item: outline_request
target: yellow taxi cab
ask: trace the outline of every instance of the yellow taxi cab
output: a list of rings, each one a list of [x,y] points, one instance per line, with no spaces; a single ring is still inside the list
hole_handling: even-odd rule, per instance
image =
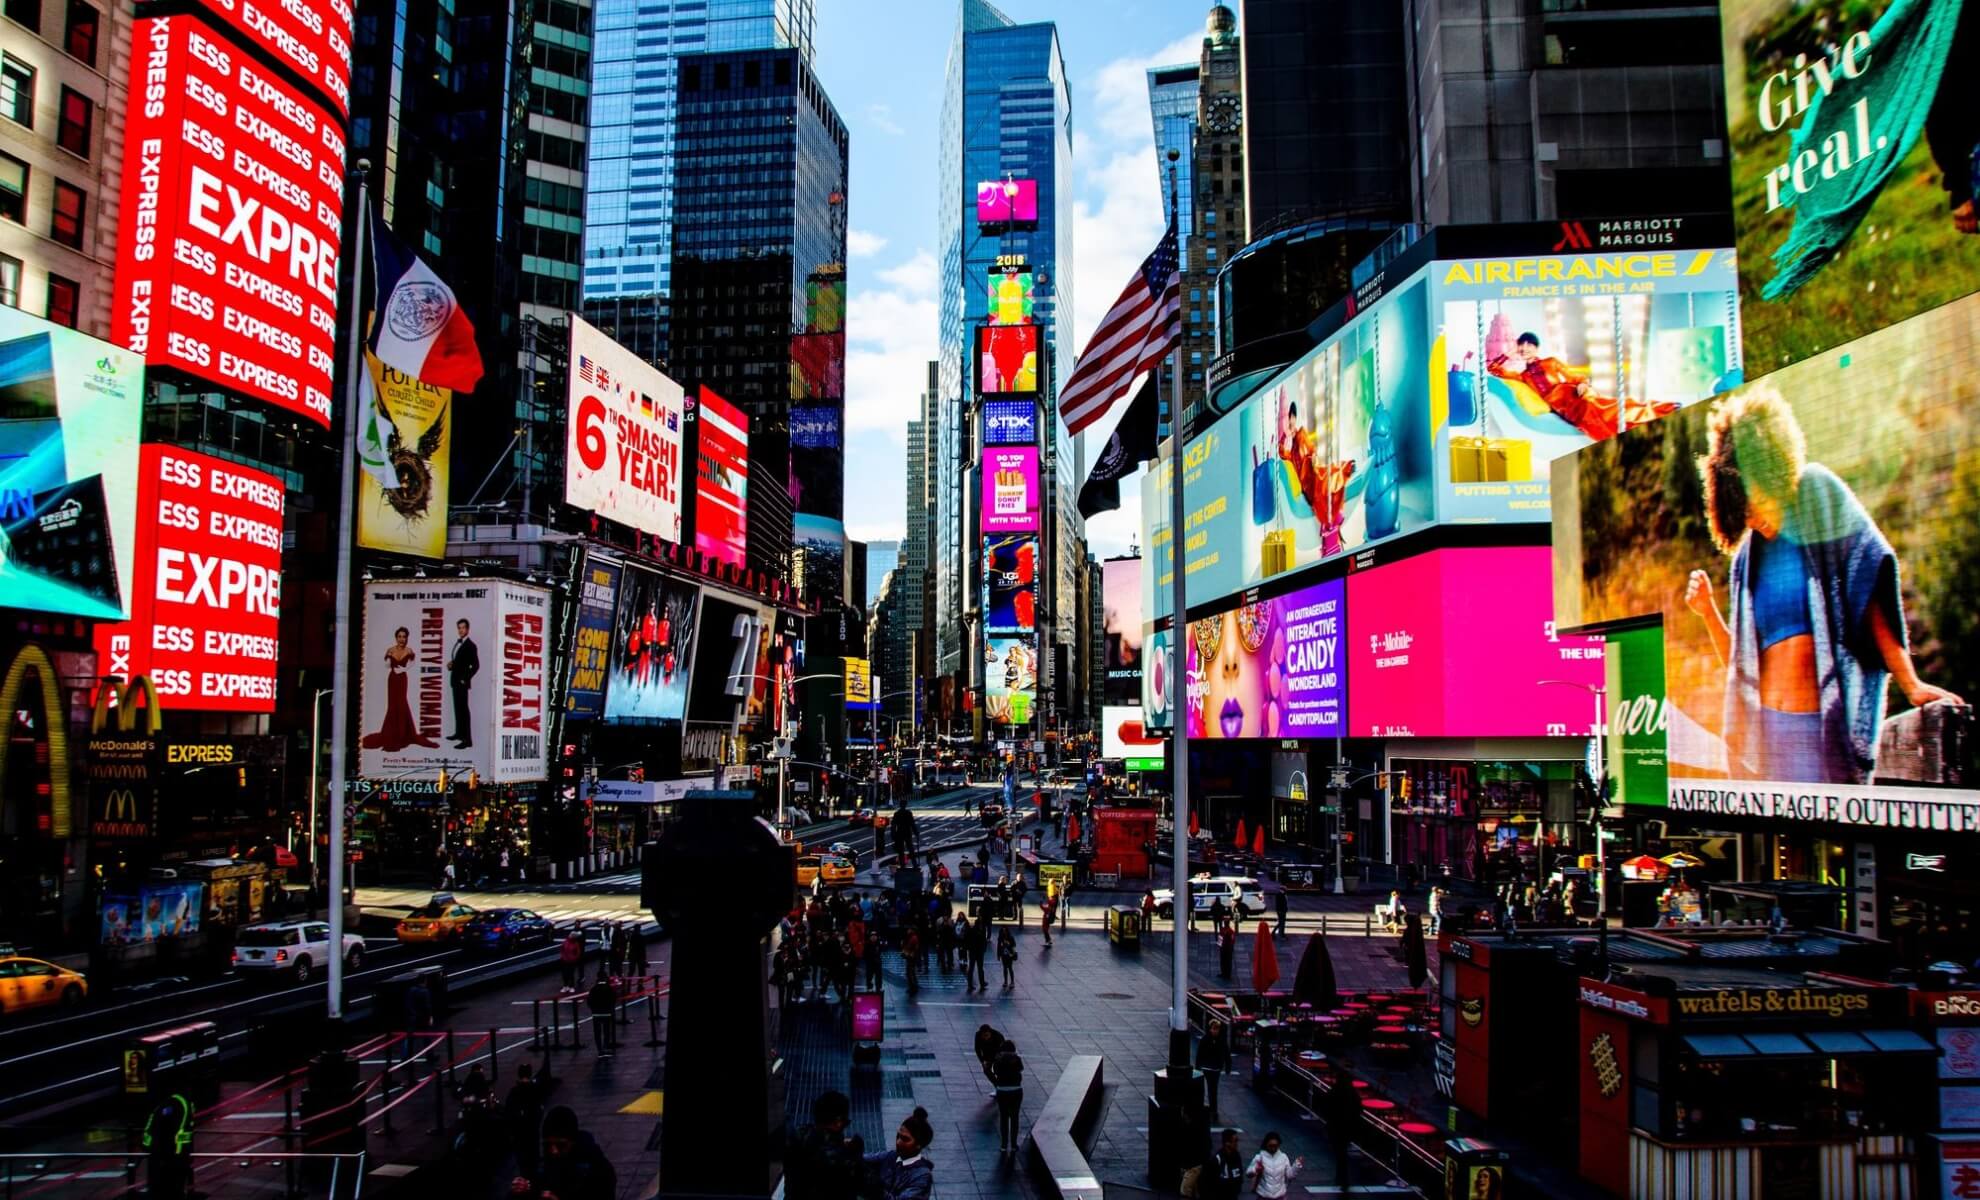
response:
[[[68,1009],[78,1006],[87,996],[87,981],[81,973],[41,960],[18,956],[0,957],[0,1014],[11,1014],[33,1008],[58,1005]]]
[[[457,902],[450,896],[435,896],[428,904],[413,909],[396,927],[397,940],[405,943],[450,941],[459,937],[469,923],[477,914],[477,910],[468,905]]]
[[[809,854],[797,857],[795,874],[797,887],[809,889],[821,875],[825,886],[845,886],[855,882],[856,871],[852,863],[841,857],[830,855]]]

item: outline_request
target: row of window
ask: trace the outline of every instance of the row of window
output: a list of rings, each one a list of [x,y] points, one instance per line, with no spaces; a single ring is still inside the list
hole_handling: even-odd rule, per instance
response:
[[[72,57],[92,67],[96,66],[101,19],[98,10],[84,0],[67,0],[63,49]],[[43,18],[44,0],[4,0],[4,15],[39,34]]]
[[[54,182],[49,236],[55,241],[78,250],[83,248],[85,215],[87,195],[84,190],[58,178]],[[0,218],[25,225],[27,212],[27,194],[30,175],[29,163],[0,151]]]
[[[79,282],[50,272],[47,277],[44,314],[50,322],[72,328],[78,324],[81,287]],[[0,305],[21,308],[24,265],[20,259],[0,253]]]
[[[34,67],[12,54],[0,52],[0,115],[31,130],[35,125],[35,100],[38,74]],[[56,141],[63,149],[84,158],[89,157],[93,131],[94,104],[89,98],[65,85],[61,90]]]

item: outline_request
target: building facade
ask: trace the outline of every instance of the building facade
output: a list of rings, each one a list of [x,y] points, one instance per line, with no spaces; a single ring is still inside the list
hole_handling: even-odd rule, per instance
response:
[[[1147,75],[1158,184],[1165,206],[1169,203],[1173,183],[1179,242],[1185,271],[1185,301],[1192,285],[1188,274],[1196,238],[1193,172],[1198,124],[1200,71],[1195,63],[1149,68]],[[1159,369],[1158,436],[1168,437],[1172,417],[1171,405],[1174,395],[1173,366],[1167,362]],[[1201,402],[1201,371],[1194,385],[1184,384],[1183,408]],[[1186,360],[1192,338],[1199,332],[1213,337],[1214,323],[1194,329],[1186,322],[1183,331]],[[1214,295],[1214,277],[1208,290],[1198,285],[1197,295]],[[1200,351],[1213,349],[1213,344],[1196,348]]]
[[[130,55],[131,8],[127,0],[9,0],[0,11],[0,165],[0,302],[102,338],[109,333],[123,147],[123,96]]]

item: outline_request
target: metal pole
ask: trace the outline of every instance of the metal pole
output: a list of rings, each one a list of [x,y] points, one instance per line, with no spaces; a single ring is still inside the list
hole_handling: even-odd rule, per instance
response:
[[[1608,929],[1608,909],[1606,891],[1606,840],[1602,819],[1606,803],[1605,688],[1592,689],[1595,702],[1595,724],[1591,732],[1595,742],[1595,835],[1597,855],[1598,943],[1603,974],[1606,979],[1609,962]]]
[[[315,690],[312,703],[312,726],[310,792],[308,807],[308,850],[311,861],[310,876],[312,902],[322,882],[321,855],[317,841],[321,756],[321,701],[325,695],[331,694],[332,688]]]
[[[362,355],[362,285],[370,214],[367,181],[370,162],[359,158],[352,173],[356,185],[349,279],[343,454],[339,462],[340,490],[334,605],[329,834],[327,856],[332,866],[329,912],[329,938],[333,951],[328,957],[326,1015],[333,1023],[342,1019],[345,957],[342,952],[344,928],[346,749],[349,720],[352,557],[356,446],[358,424],[359,372],[366,370]]]
[[[1170,684],[1173,690],[1169,708],[1174,736],[1173,869],[1172,1004],[1170,1014],[1170,1064],[1187,1067],[1190,1061],[1187,1000],[1188,990],[1187,930],[1191,904],[1188,875],[1189,747],[1185,669],[1186,611],[1186,550],[1181,390],[1184,375],[1180,339],[1173,356],[1170,422],[1170,534],[1172,598]],[[1169,151],[1169,222],[1179,241],[1177,165],[1178,151]]]

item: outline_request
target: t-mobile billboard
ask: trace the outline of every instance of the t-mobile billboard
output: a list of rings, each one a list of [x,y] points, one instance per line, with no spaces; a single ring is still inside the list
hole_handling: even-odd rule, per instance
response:
[[[192,15],[137,20],[125,142],[113,338],[154,365],[175,368],[330,426],[345,140],[329,110],[263,68]]]
[[[136,560],[129,621],[98,624],[94,638],[104,673],[125,677],[150,676],[166,708],[206,711],[271,712],[275,709],[280,617],[284,487],[276,476],[203,454],[154,443],[140,447]]]
[[[1439,737],[1586,736],[1594,714],[1593,691],[1606,681],[1602,639],[1559,636],[1553,630],[1550,548],[1532,547],[1444,549],[1349,575],[1351,735]]]

